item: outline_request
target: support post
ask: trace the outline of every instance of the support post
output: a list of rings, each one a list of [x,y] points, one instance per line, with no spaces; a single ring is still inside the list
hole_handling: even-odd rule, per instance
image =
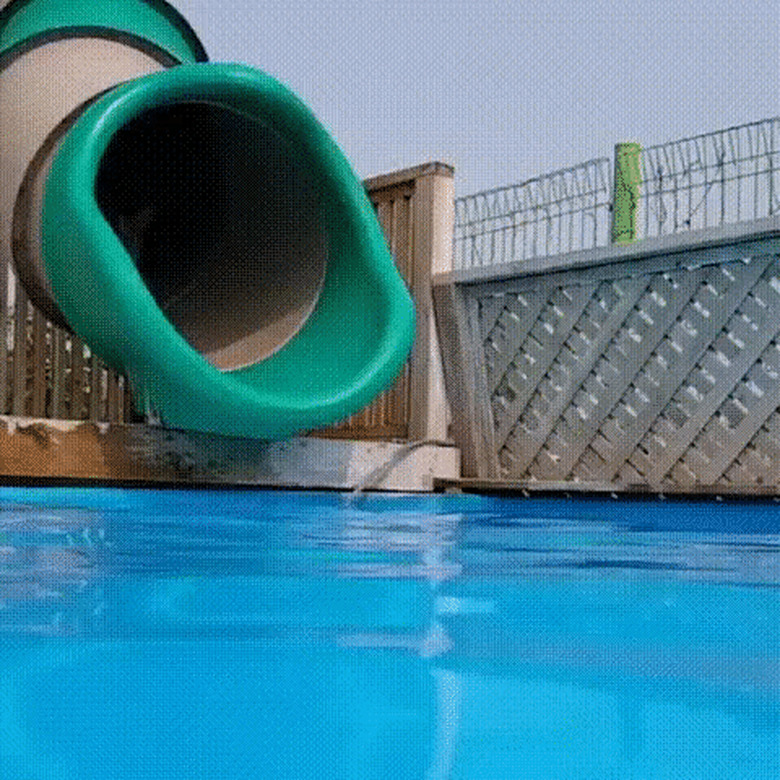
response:
[[[445,391],[442,364],[435,324],[431,283],[433,275],[452,270],[452,240],[454,221],[454,170],[443,163],[432,163],[421,167],[416,178],[413,199],[413,240],[411,286],[417,317],[415,346],[411,356],[409,437],[410,441],[431,440],[443,441],[448,438],[450,415]]]
[[[612,227],[611,233],[612,243],[618,245],[632,244],[637,238],[637,214],[639,201],[641,177],[641,162],[640,157],[642,149],[640,144],[635,142],[623,142],[615,145]]]

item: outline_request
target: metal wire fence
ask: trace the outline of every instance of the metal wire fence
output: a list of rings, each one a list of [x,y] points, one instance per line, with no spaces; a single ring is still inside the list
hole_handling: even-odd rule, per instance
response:
[[[611,168],[609,158],[600,158],[515,185],[500,188],[457,199],[455,205],[454,266],[460,268],[489,266],[599,246],[607,242],[610,228]]]
[[[641,237],[652,237],[769,217],[778,211],[780,204],[780,118],[774,118],[646,148],[642,152],[643,177],[640,191],[639,230]]]
[[[780,211],[780,118],[774,118],[645,148],[640,152],[641,176],[636,229],[638,239],[665,235],[770,217]],[[614,181],[612,159],[602,157],[517,184],[462,197],[455,200],[454,267],[460,269],[486,267],[604,246],[610,243]]]

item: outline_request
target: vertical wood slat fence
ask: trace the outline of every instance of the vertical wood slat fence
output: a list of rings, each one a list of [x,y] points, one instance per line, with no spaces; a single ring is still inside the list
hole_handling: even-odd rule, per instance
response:
[[[98,422],[129,422],[135,419],[129,387],[124,378],[105,366],[79,338],[51,324],[30,301],[10,270],[6,268],[5,279],[0,278],[0,290],[6,291],[0,310],[0,332],[4,335],[0,349],[0,410],[3,414],[24,417],[78,420],[90,420]]]
[[[370,180],[366,184],[368,193],[375,208],[389,248],[400,272],[409,287],[413,286],[413,210],[415,206],[415,180],[402,173]],[[317,436],[332,438],[367,439],[407,439],[409,434],[411,363],[408,361],[394,384],[380,395],[370,406],[333,427],[315,432]]]
[[[142,421],[134,411],[130,387],[125,378],[107,367],[75,336],[53,325],[28,299],[9,264],[0,262],[0,414],[47,419],[90,420],[97,422],[124,423]],[[372,178],[364,183],[375,207],[389,246],[401,273],[412,291],[429,283],[432,262],[424,242],[414,240],[422,221],[429,220],[433,207],[426,189],[418,186],[425,177],[437,176],[452,177],[452,170],[438,162]],[[429,360],[417,349],[394,385],[366,409],[333,428],[317,432],[317,436],[384,440],[408,438],[415,427],[415,416],[420,416],[421,401],[413,402],[414,385],[426,387]]]

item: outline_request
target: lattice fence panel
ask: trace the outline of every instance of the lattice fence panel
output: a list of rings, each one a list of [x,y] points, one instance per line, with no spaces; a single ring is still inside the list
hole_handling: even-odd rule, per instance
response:
[[[780,410],[776,410],[759,429],[748,445],[737,457],[721,478],[720,483],[726,485],[751,485],[760,486],[780,484]],[[775,345],[779,350],[780,345]]]
[[[642,484],[680,488],[719,484],[780,485],[780,261],[773,254],[700,267],[639,270],[624,266],[621,275],[593,270],[538,279],[514,279],[468,290],[478,302],[479,326],[486,386],[500,477],[511,480],[600,482],[619,485]]]

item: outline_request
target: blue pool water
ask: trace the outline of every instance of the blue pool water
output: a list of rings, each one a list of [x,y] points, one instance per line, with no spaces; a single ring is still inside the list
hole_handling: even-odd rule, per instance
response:
[[[244,779],[338,780],[665,779],[778,779],[780,771],[780,504],[578,498],[505,499],[471,496],[350,496],[316,493],[0,488],[0,780]]]

